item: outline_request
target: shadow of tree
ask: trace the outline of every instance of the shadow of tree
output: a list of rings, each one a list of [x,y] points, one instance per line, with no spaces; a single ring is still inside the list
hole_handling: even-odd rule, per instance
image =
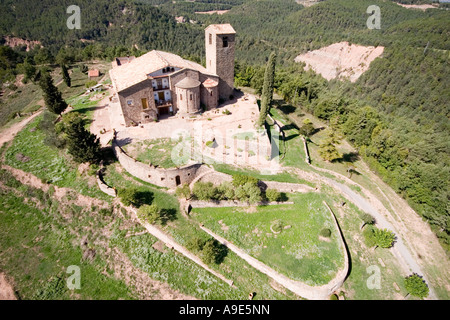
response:
[[[136,203],[134,204],[138,207],[145,204],[151,205],[154,199],[154,195],[153,192],[149,191],[138,191],[136,193],[135,201]]]
[[[160,218],[159,218],[161,225],[166,225],[167,223],[167,222],[176,220],[176,210],[172,208],[166,209],[168,208],[162,208],[160,212]]]

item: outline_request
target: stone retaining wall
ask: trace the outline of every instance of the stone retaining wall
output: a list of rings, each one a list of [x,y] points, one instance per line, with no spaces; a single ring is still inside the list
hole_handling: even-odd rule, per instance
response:
[[[160,168],[145,164],[136,160],[131,157],[118,145],[115,137],[113,137],[112,145],[115,155],[124,169],[134,176],[144,181],[161,187],[174,188],[185,183],[188,184],[197,176],[197,171],[202,167],[202,163],[196,163],[190,164],[177,168],[170,168],[168,169]]]

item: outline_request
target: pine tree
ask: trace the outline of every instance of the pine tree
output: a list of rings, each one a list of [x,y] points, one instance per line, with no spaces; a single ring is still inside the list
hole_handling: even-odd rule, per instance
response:
[[[328,137],[321,142],[319,146],[319,153],[323,160],[331,162],[341,158],[343,156],[338,151],[335,145],[335,144],[339,143],[334,133],[330,130],[328,132]]]
[[[44,99],[46,105],[49,111],[59,115],[67,108],[67,104],[62,97],[61,93],[53,83],[53,80],[49,72],[42,72],[39,82],[40,87],[43,91]]]
[[[85,129],[83,119],[79,118],[76,118],[72,121],[71,121],[65,130],[66,136],[67,141],[68,151],[73,157],[76,162],[82,163],[86,162],[95,163],[99,161],[100,155],[100,144],[99,140],[96,136]]]
[[[71,87],[71,79],[68,72],[67,68],[63,63],[61,66],[61,70],[63,78],[63,79],[65,83],[68,87]]]
[[[275,75],[276,53],[272,52],[269,58],[265,71],[263,87],[261,97],[261,105],[260,116],[258,122],[258,126],[263,126],[265,122],[266,118],[269,113],[273,101],[274,79]]]

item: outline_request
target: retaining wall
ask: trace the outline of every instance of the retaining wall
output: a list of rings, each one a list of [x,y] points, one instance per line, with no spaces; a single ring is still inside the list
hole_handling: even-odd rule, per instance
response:
[[[174,188],[185,183],[189,184],[196,176],[198,170],[202,167],[201,163],[190,164],[177,168],[171,168],[167,169],[155,167],[151,165],[145,164],[127,155],[125,151],[117,144],[115,136],[114,135],[112,143],[113,150],[117,158],[124,169],[134,176],[144,181],[161,187]]]

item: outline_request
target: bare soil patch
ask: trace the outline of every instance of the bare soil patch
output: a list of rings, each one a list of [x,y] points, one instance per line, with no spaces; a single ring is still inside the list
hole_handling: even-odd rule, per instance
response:
[[[351,45],[347,42],[340,42],[329,46],[300,55],[295,58],[295,62],[303,62],[306,64],[305,69],[311,69],[320,74],[328,80],[335,79],[348,79],[352,82],[355,82],[363,73],[369,69],[370,63],[384,52],[384,47],[367,47],[353,44]]]
[[[0,273],[0,300],[17,300],[13,287],[7,279],[5,274],[4,273]]]

